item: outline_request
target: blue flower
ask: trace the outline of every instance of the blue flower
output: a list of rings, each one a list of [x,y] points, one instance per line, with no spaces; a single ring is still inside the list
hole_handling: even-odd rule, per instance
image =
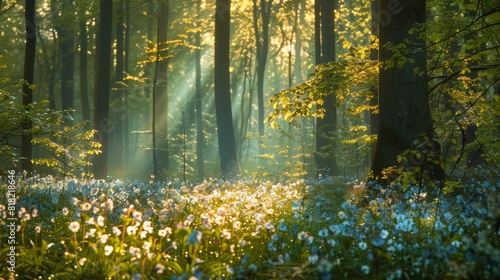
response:
[[[187,243],[191,245],[195,245],[201,243],[201,239],[203,234],[199,231],[195,229],[194,229],[188,237],[186,241]]]

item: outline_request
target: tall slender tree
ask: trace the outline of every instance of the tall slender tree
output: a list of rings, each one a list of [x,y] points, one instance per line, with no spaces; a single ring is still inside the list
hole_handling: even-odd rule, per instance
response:
[[[74,60],[75,62],[74,55],[75,52],[74,47],[74,33],[73,24],[71,23],[71,19],[74,15],[74,5],[73,1],[63,0],[61,2],[60,9],[61,15],[59,18],[57,25],[57,30],[59,42],[59,47],[61,58],[61,90],[62,110],[69,109],[74,107],[74,67],[75,69]]]
[[[81,100],[82,116],[83,120],[90,121],[90,105],[89,101],[88,78],[88,37],[87,33],[86,12],[87,10],[86,1],[83,0],[79,2],[79,8],[78,12],[79,18],[80,43],[79,60],[80,65],[79,69],[80,83],[80,96]]]
[[[195,92],[196,126],[196,144],[197,166],[197,170],[198,178],[200,179],[204,178],[204,137],[203,126],[202,103],[202,94],[201,71],[201,49],[201,30],[197,30],[195,34],[195,46],[200,47],[197,49],[195,51]],[[201,26],[201,18],[200,14],[201,10],[201,0],[197,0],[196,6],[197,18],[197,27],[200,28]]]
[[[168,65],[169,61],[168,46],[169,5],[169,0],[163,0],[159,2],[158,11],[157,48],[157,53],[155,75],[154,79],[157,86],[154,91],[153,114],[153,136],[154,138],[153,157],[156,173],[155,171],[155,176],[160,175],[160,172],[168,171],[169,167],[168,138]]]
[[[240,174],[239,163],[237,153],[232,113],[231,97],[230,90],[230,74],[229,70],[230,54],[230,0],[217,0],[216,4],[215,23],[215,74],[214,79],[215,101],[217,130],[218,136],[219,152],[222,176],[231,176]]]
[[[116,49],[115,64],[115,88],[111,113],[113,114],[113,123],[115,128],[112,133],[113,137],[113,151],[111,152],[116,163],[117,168],[121,171],[124,167],[123,162],[124,151],[123,146],[123,141],[124,137],[123,132],[124,105],[124,100],[123,96],[125,91],[123,90],[124,70],[124,0],[115,1],[115,13],[116,17],[115,24]]]
[[[266,78],[266,74],[269,50],[270,34],[270,27],[271,13],[273,1],[259,0],[253,0],[253,25],[256,45],[257,75],[257,91],[258,113],[258,120],[259,136],[261,139],[264,135],[264,117],[265,113],[264,100],[264,83]]]
[[[33,102],[33,94],[34,74],[36,51],[36,28],[35,15],[36,11],[35,6],[35,0],[25,0],[25,18],[26,30],[25,35],[26,37],[24,63],[24,79],[25,81],[23,87],[23,105],[27,106]],[[23,127],[24,132],[21,138],[22,149],[21,153],[22,157],[21,165],[21,169],[28,172],[30,175],[33,171],[33,165],[31,161],[32,157],[32,136],[30,131],[32,127],[31,121],[27,120]]]
[[[109,101],[110,81],[111,59],[112,23],[113,8],[112,1],[106,0],[100,0],[99,25],[96,44],[97,51],[96,62],[95,82],[94,101],[94,127],[97,132],[97,139],[102,145],[101,149],[102,153],[94,158],[93,165],[93,171],[96,178],[106,178],[108,174],[108,142],[110,129],[113,129],[109,119]]]

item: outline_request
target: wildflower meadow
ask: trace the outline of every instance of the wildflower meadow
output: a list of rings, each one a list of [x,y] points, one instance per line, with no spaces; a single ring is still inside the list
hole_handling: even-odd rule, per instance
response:
[[[16,176],[16,227],[13,233],[9,228],[9,203],[3,195],[0,200],[1,233],[0,246],[0,278],[31,279],[498,279],[500,275],[500,210],[499,183],[473,182],[455,188],[454,192],[444,192],[438,187],[421,188],[409,186],[400,197],[385,191],[370,201],[362,202],[363,184],[343,178],[329,178],[275,182],[262,179],[246,178],[227,180],[208,179],[199,183],[167,182],[146,182],[127,180],[57,181],[50,177],[23,178]],[[2,193],[7,193],[9,185],[4,182],[1,187]],[[11,233],[15,238],[15,247],[8,244]],[[8,257],[12,246],[15,250],[15,258]],[[15,269],[10,269],[9,260],[15,260]]]

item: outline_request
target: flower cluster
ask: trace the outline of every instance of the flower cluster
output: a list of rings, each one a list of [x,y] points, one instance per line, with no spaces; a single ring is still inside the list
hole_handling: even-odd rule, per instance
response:
[[[228,181],[210,179],[197,184],[186,184],[176,181],[163,183],[126,180],[79,182],[75,180],[55,181],[50,178],[39,178],[20,181],[18,211],[20,232],[18,266],[31,269],[19,269],[20,277],[35,278],[69,275],[73,278],[95,278],[112,277],[138,279],[192,279],[313,278],[330,279],[338,277],[354,279],[453,278],[473,277],[483,279],[493,279],[500,276],[500,240],[499,236],[500,207],[499,184],[475,183],[463,187],[460,194],[443,196],[439,190],[430,190],[424,195],[420,189],[408,188],[403,198],[397,201],[387,198],[378,198],[362,208],[357,202],[360,187],[355,183],[346,183],[341,179],[327,178],[311,181],[278,182],[265,181],[252,178]],[[5,201],[0,200],[0,214],[5,215]],[[8,278],[8,272],[0,268],[0,277]],[[2,229],[2,245],[6,237]],[[35,262],[40,262],[38,266],[31,268]]]

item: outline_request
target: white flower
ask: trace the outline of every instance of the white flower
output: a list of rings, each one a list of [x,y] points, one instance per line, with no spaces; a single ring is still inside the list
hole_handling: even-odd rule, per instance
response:
[[[117,236],[121,235],[121,230],[116,227],[113,227],[112,230],[113,234],[115,234]]]
[[[153,232],[153,227],[151,225],[151,221],[145,221],[143,224],[143,229],[148,232],[151,233]]]
[[[76,221],[74,221],[70,223],[69,228],[72,232],[77,233],[80,228],[80,224]]]
[[[303,231],[302,231],[298,233],[297,238],[301,241],[305,240],[307,236],[307,233]]]
[[[83,266],[84,264],[87,260],[87,258],[83,258],[79,259],[79,262],[80,266]]]
[[[109,236],[107,234],[103,234],[101,237],[100,242],[104,244],[107,242]]]
[[[84,203],[83,203],[81,207],[83,211],[87,211],[91,209],[92,205],[90,203],[86,202]]]
[[[162,274],[164,272],[165,268],[165,266],[163,264],[159,263],[155,266],[156,273],[158,274]]]
[[[343,219],[347,216],[346,215],[343,211],[339,211],[338,215],[339,217],[339,218]]]
[[[132,256],[136,256],[136,255],[140,254],[140,250],[141,252],[140,248],[135,247],[131,246],[130,245],[129,252]]]
[[[66,207],[65,206],[62,210],[62,214],[65,216],[67,216],[69,212],[68,208]]]
[[[217,211],[217,215],[224,216],[226,215],[226,211],[225,207],[222,206],[218,208]]]
[[[223,222],[223,216],[217,216],[215,220],[215,223],[219,225],[221,225]]]
[[[106,257],[107,256],[109,256],[114,250],[113,246],[107,245],[106,245],[104,249]]]
[[[75,197],[71,197],[70,199],[70,203],[76,206],[80,201],[76,198]]]
[[[241,226],[241,222],[240,221],[237,221],[233,222],[233,228],[237,230],[239,230]]]
[[[97,220],[97,224],[102,227],[103,225],[104,227],[104,222],[105,218],[101,216],[98,216]]]
[[[132,216],[138,221],[142,221],[142,216],[143,216],[141,212],[136,211],[134,212],[133,212]]]
[[[149,252],[151,247],[151,243],[147,241],[145,241],[142,246],[142,247],[147,254]]]
[[[128,226],[127,229],[127,234],[130,235],[136,234],[138,229],[136,226]]]
[[[266,222],[265,224],[265,228],[268,230],[274,230],[274,224],[273,226],[272,222],[268,221],[270,222]]]
[[[40,226],[36,226],[35,229],[37,233],[40,233],[41,231],[41,227]]]
[[[95,236],[96,229],[94,228],[90,229],[86,234],[86,238],[90,237],[88,236],[92,237],[96,237]]]

